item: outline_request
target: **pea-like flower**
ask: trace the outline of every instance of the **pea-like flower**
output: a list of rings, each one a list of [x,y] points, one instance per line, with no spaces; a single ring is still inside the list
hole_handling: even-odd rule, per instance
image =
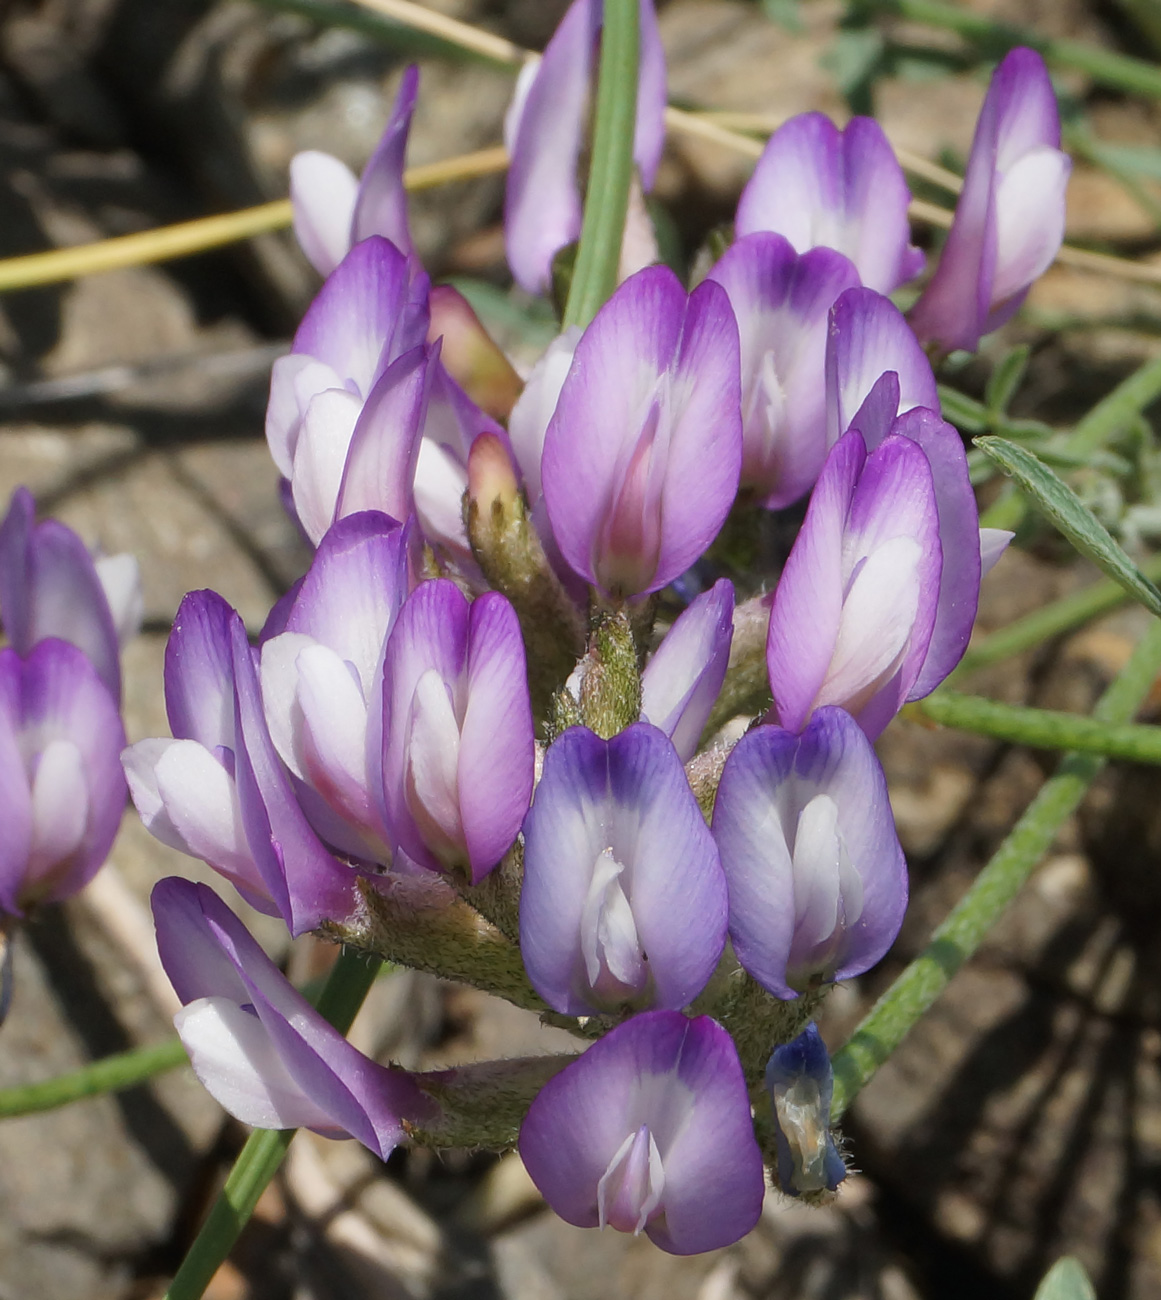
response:
[[[922,342],[938,344],[941,348],[974,350],[983,336],[1000,327],[1017,312],[1033,282],[1050,266],[1062,242],[1065,222],[1065,193],[1072,161],[1060,149],[1060,119],[1054,92],[1041,56],[1028,48],[1013,48],[994,72],[979,118],[954,219],[936,271],[910,315],[911,325]]]
[[[708,280],[688,296],[671,270],[653,266],[628,279],[604,305],[579,341],[545,438],[541,475],[549,522],[563,557],[576,573],[613,596],[634,596],[658,590],[679,575],[704,552],[724,522],[737,491],[742,449],[738,331],[725,290]]]
[[[329,276],[356,243],[372,236],[384,236],[406,255],[412,252],[403,177],[404,157],[419,84],[419,70],[413,65],[406,69],[388,124],[359,180],[341,160],[316,149],[296,154],[290,164],[290,190],[295,235],[305,254],[322,276]]]
[[[422,583],[403,605],[387,646],[383,672],[383,815],[395,843],[414,862],[434,870],[465,867],[475,883],[494,868],[514,841],[529,806],[534,772],[533,728],[523,643],[516,612],[500,593],[488,592],[470,603],[452,581],[439,579]]]
[[[924,255],[911,245],[907,211],[911,196],[899,164],[879,124],[868,117],[854,117],[842,131],[820,112],[794,116],[772,134],[739,201],[735,224],[739,237],[766,230],[785,236],[799,254],[820,246],[840,251],[853,262],[864,285],[887,294],[922,271]]]
[[[766,724],[744,735],[726,761],[714,809],[713,831],[729,886],[731,939],[740,962],[759,983],[780,998],[790,999],[820,983],[860,974],[879,961],[895,938],[904,915],[907,898],[906,863],[895,832],[883,771],[865,734],[848,714],[837,708],[821,708],[800,735]]]
[[[854,265],[840,253],[819,246],[800,255],[781,234],[757,233],[740,238],[717,263],[708,277],[726,288],[739,326],[742,368],[743,455],[740,481],[742,489],[750,489],[768,509],[782,508],[800,498],[815,483],[828,449],[825,374],[829,312],[840,292],[860,283]]]
[[[603,21],[603,0],[574,0],[538,62],[523,68],[505,123],[505,142],[511,157],[505,201],[505,238],[508,261],[517,284],[530,293],[542,292],[550,285],[554,255],[579,237],[582,221],[582,201],[576,179],[596,50]],[[640,50],[634,158],[644,191],[651,190],[664,143],[664,114],[667,100],[665,62],[652,0],[642,0],[640,7]]]
[[[61,900],[81,890],[103,863],[113,843],[125,805],[126,789],[119,756],[126,740],[115,699],[88,657],[78,647],[54,637],[38,640],[24,657],[11,648],[0,650],[0,868],[0,914],[21,915],[37,904]]]
[[[642,718],[654,724],[669,737],[682,761],[687,763],[696,753],[700,738],[725,679],[733,633],[734,589],[729,580],[721,579],[708,591],[696,597],[678,617],[647,664],[642,675]]]
[[[346,919],[354,905],[356,873],[327,851],[303,813],[271,738],[263,710],[257,666],[240,617],[217,593],[202,591],[188,594],[179,608],[165,654],[165,703],[174,740],[148,739],[128,748],[122,758],[132,797],[146,828],[161,841],[204,861],[225,876],[254,907],[269,914],[282,916],[293,934],[316,928],[322,919]]]
[[[335,849],[356,859],[382,864],[391,862],[391,835],[382,817],[383,662],[388,636],[410,588],[410,552],[415,533],[411,525],[400,526],[384,515],[365,511],[340,521],[323,537],[308,572],[284,612],[277,634],[264,637],[261,653],[261,678],[264,712],[274,744],[292,776],[298,801],[320,837]]]
[[[521,952],[532,984],[549,1005],[566,1014],[584,1014],[623,1006],[681,1008],[703,990],[724,948],[727,910],[726,886],[715,847],[671,741],[654,726],[638,722],[606,742],[584,727],[570,728],[549,747],[531,811],[525,822],[524,879],[520,911]]]
[[[73,644],[85,653],[119,705],[121,696],[120,648],[138,632],[142,613],[142,595],[138,562],[129,554],[94,557],[74,531],[56,519],[35,520],[35,503],[30,492],[22,487],[16,490],[0,527],[0,616],[10,644],[19,654],[27,655],[40,640],[54,636]]]
[[[889,436],[870,455],[860,431],[852,430],[832,449],[809,504],[806,518],[775,590],[767,641],[767,663],[774,700],[773,717],[790,731],[800,731],[816,708],[834,704],[853,714],[869,736],[876,737],[908,699],[924,665],[935,624],[942,570],[939,522],[930,462],[919,445],[900,435]]]
[[[429,1119],[435,1108],[405,1072],[377,1064],[358,1051],[295,990],[226,905],[205,885],[170,877],[156,885],[152,897],[159,955],[183,1006],[174,1021],[199,1081],[232,1116],[251,1126],[265,1129],[308,1128],[330,1138],[354,1137],[384,1160],[405,1136],[405,1123]]]
[[[732,1039],[715,1021],[705,1016],[689,1019],[674,1010],[641,1014],[618,1026],[547,1083],[532,1103],[520,1132],[519,1151],[528,1172],[552,1209],[570,1224],[646,1234],[662,1249],[680,1256],[728,1246],[751,1230],[759,1219],[765,1190],[761,1156],[755,1140],[745,1082]]]

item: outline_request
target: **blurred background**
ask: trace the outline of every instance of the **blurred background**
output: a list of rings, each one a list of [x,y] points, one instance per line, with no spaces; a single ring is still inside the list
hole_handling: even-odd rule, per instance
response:
[[[398,1151],[385,1167],[357,1146],[300,1135],[231,1262],[214,1278],[212,1300],[759,1300],[1020,1300],[1062,1251],[1077,1253],[1108,1300],[1161,1297],[1161,789],[1154,769],[1109,767],[1013,910],[848,1115],[853,1177],[831,1209],[813,1210],[770,1196],[759,1228],[732,1249],[691,1259],[667,1257],[645,1239],[571,1229],[546,1211],[514,1157]],[[426,164],[499,143],[513,73],[338,0],[0,0],[0,258],[97,240],[284,197],[288,161],[298,149],[324,148],[359,170],[378,139],[406,62],[423,65],[409,161]],[[136,553],[143,567],[147,625],[125,659],[129,739],[166,734],[160,667],[171,618],[186,590],[212,585],[258,630],[273,600],[303,571],[308,555],[282,511],[262,432],[268,374],[319,283],[288,233],[276,232],[209,254],[0,295],[0,503],[21,482],[92,544]],[[1155,61],[1161,48],[1161,7],[1153,0],[976,0],[922,6],[919,22],[876,0],[658,0],[673,102],[776,122],[798,111],[876,112],[896,146],[961,171],[990,69],[1015,30]],[[141,1300],[160,1296],[245,1137],[182,1067],[147,1087],[0,1124],[0,1300]],[[157,966],[145,900],[161,875],[209,873],[151,840],[130,811],[109,866],[79,899],[41,914],[17,939],[15,1002],[0,1035],[0,1088],[40,1080],[171,1032],[172,996]],[[879,743],[913,877],[913,907],[896,949],[876,972],[830,995],[820,1026],[835,1047],[967,886],[1051,768],[1051,756],[899,720]],[[1031,353],[1010,411],[1067,427],[1141,362],[1161,356],[1161,288],[1058,266],[1033,290],[1024,313],[948,380],[980,400],[992,369],[1018,345]],[[1161,268],[1161,113],[1157,102],[1056,62],[1068,146],[1076,156],[1068,239]],[[380,980],[353,1033],[360,1046],[414,1067],[550,1049],[559,1041],[532,1017],[470,991],[402,971]],[[503,260],[500,176],[415,194],[411,228],[432,275],[455,280],[523,369],[554,334],[552,311],[512,291]],[[1122,611],[1046,647],[974,675],[969,688],[1007,701],[1086,711],[1129,654],[1144,615]],[[688,265],[709,232],[729,220],[751,162],[715,144],[672,138],[656,189],[671,258]],[[1072,483],[1138,556],[1161,535],[1161,466],[1153,426],[1143,419]],[[994,629],[1095,577],[1033,523],[985,585],[980,626]],[[539,50],[565,9],[564,0],[429,0],[429,7]],[[281,927],[257,920],[260,936],[300,980],[322,971],[332,953],[309,941],[289,954]],[[915,194],[950,207],[947,192],[913,181]],[[965,36],[955,14],[991,20]]]

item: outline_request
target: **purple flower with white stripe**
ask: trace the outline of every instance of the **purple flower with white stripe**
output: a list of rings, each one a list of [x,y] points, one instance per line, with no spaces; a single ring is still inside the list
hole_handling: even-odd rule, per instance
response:
[[[1049,267],[1060,247],[1065,226],[1065,193],[1072,162],[1060,149],[1060,120],[1054,92],[1041,56],[1028,48],[1012,49],[994,72],[979,118],[954,219],[933,277],[909,317],[918,338],[946,349],[975,350],[981,337],[1000,327],[1018,311],[1032,283]]]
[[[908,698],[916,699],[931,692],[959,661],[970,639],[982,576],[999,557],[1012,534],[981,528],[962,441],[957,431],[938,415],[938,394],[931,367],[900,312],[886,297],[858,288],[843,294],[833,308],[827,356],[827,383],[831,436],[856,428],[871,453],[890,435],[907,437],[923,450],[931,469],[943,559],[935,624],[927,653]]]
[[[520,909],[521,950],[530,980],[546,1002],[559,1012],[576,1015],[631,1006],[680,1009],[697,996],[710,978],[724,947],[727,910],[726,888],[716,849],[671,742],[658,728],[639,722],[606,741],[582,726],[571,728],[556,739],[545,754],[543,774],[525,824],[524,878]]]
[[[505,234],[507,254],[514,279],[526,292],[543,292],[550,284],[554,255],[580,236],[583,206],[575,177],[585,128],[594,58],[603,20],[602,0],[574,0],[539,61],[526,65],[518,78],[515,95],[505,122],[505,142],[511,157],[505,203]],[[652,0],[642,0],[640,7],[640,53],[634,155],[641,187],[651,190],[664,145],[664,115],[667,97],[665,61]]]
[[[658,1011],[636,1016],[613,1029],[546,1084],[531,1105],[520,1132],[519,1150],[526,1169],[552,1209],[570,1224],[646,1234],[659,1248],[685,1256],[726,1246],[750,1232],[760,1216],[765,1190],[761,1155],[755,1141],[745,1081],[731,1036],[708,1016],[689,1019],[677,1011]]]
[[[54,637],[38,640],[24,657],[11,648],[0,650],[0,858],[0,914],[19,915],[38,904],[61,900],[79,891],[101,867],[114,841],[125,805],[126,788],[118,757],[126,741],[116,702],[87,655],[73,645]]]
[[[842,292],[831,310],[826,353],[826,377],[828,448],[856,424],[866,435],[872,448],[877,444],[871,425],[883,430],[880,439],[895,416],[918,406],[939,411],[938,389],[930,363],[900,311],[884,295],[861,287]],[[886,373],[895,374],[894,406],[887,401],[888,389],[876,386]]]
[[[721,689],[726,674],[733,632],[734,591],[731,582],[722,578],[710,590],[699,595],[676,620],[642,672],[642,718],[658,727],[672,742],[683,763],[695,756],[701,735]]]
[[[317,462],[331,446],[347,447],[365,402],[390,364],[426,342],[428,280],[410,260],[385,238],[372,237],[357,244],[323,285],[297,330],[290,354],[274,362],[265,431],[273,459],[281,473],[293,483],[299,455]],[[343,457],[327,456],[342,470]]]
[[[8,511],[0,526],[0,613],[10,645],[21,655],[28,655],[39,640],[55,636],[78,647],[87,655],[118,705],[121,697],[120,647],[139,630],[142,608],[140,577],[136,560],[128,554],[94,558],[75,532],[56,519],[35,522],[35,503],[30,492],[22,486],[14,492]]]
[[[261,681],[265,714],[276,749],[293,776],[298,800],[319,836],[333,848],[353,858],[384,864],[391,862],[391,837],[381,813],[383,661],[387,639],[410,588],[410,558],[415,529],[369,511],[345,518],[325,535],[289,608],[282,631],[264,642],[261,652]]]
[[[845,711],[837,708],[818,709],[801,736],[772,725],[759,726],[741,739],[726,762],[715,803],[713,829],[730,890],[730,936],[740,962],[759,983],[780,998],[791,999],[823,982],[855,976],[877,963],[890,947],[903,920],[907,898],[906,863],[895,832],[884,775],[865,733]]]
[[[199,1081],[232,1116],[258,1129],[307,1128],[330,1138],[355,1138],[384,1160],[405,1137],[407,1123],[429,1122],[436,1108],[404,1071],[374,1063],[351,1045],[286,979],[227,906],[206,886],[171,877],[156,885],[152,897],[159,955],[183,1006],[174,1021]]]
[[[406,255],[413,251],[407,215],[407,198],[403,183],[404,156],[418,89],[419,71],[414,65],[406,69],[385,131],[358,181],[342,161],[324,152],[312,150],[296,154],[290,165],[290,190],[295,235],[305,254],[322,276],[329,276],[355,244],[371,236],[384,236]]]
[[[899,164],[879,124],[868,117],[854,117],[842,131],[821,113],[806,113],[790,119],[772,135],[738,204],[735,227],[739,237],[766,230],[782,234],[800,254],[819,246],[835,249],[852,260],[864,285],[887,294],[922,271],[924,255],[911,245],[907,211],[911,196]]]
[[[576,573],[616,598],[656,591],[681,574],[712,543],[736,496],[742,451],[738,331],[725,290],[708,280],[688,296],[669,268],[657,267],[638,272],[620,287],[598,313],[579,342],[545,438],[541,475],[549,522],[564,559]]]
[[[293,935],[316,928],[323,919],[345,920],[355,905],[356,873],[327,852],[300,808],[272,741],[264,715],[256,662],[239,615],[216,593],[203,591],[187,594],[178,612],[166,650],[165,696],[173,740],[149,739],[131,746],[122,756],[131,794],[146,828],[159,840],[204,861],[227,878],[254,908],[283,917]]]
[[[475,883],[496,866],[515,839],[530,802],[534,768],[534,738],[523,643],[516,613],[503,595],[489,591],[470,604],[451,580],[439,579],[421,584],[403,605],[385,651],[383,695],[383,816],[395,842],[413,862],[433,870],[466,867]]]
[[[708,277],[726,288],[738,323],[741,343],[743,444],[741,487],[753,491],[767,508],[778,509],[798,500],[816,481],[828,448],[825,373],[829,310],[841,292],[860,283],[852,263],[840,253],[819,246],[799,256],[785,237],[771,233],[757,233],[740,238],[717,263]]]
[[[774,700],[773,716],[790,731],[801,731],[814,709],[833,703],[844,707],[874,739],[911,695],[929,651],[939,599],[942,563],[938,515],[931,466],[921,447],[907,437],[890,435],[870,454],[859,430],[852,430],[832,449],[809,504],[806,518],[775,590],[767,642],[767,663]]]

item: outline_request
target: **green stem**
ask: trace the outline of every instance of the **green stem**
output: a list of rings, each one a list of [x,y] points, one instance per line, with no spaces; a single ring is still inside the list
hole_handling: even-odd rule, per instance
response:
[[[1068,750],[1141,763],[1161,764],[1161,727],[1129,724],[1113,725],[1082,715],[1006,704],[981,697],[941,690],[908,707],[906,712],[921,715],[939,724],[1008,742],[1041,748]]]
[[[934,933],[928,947],[910,963],[858,1026],[844,1047],[834,1056],[835,1082],[834,1117],[839,1117],[867,1081],[896,1048],[976,949],[1049,849],[1063,822],[1074,812],[1105,760],[1094,754],[1067,754],[965,895]],[[1137,646],[1126,668],[1104,693],[1093,712],[1100,722],[1122,724],[1132,718],[1161,670],[1161,624],[1153,623]]]
[[[587,326],[615,287],[634,168],[633,156],[639,60],[639,27],[638,0],[605,0],[592,154],[579,247],[564,314],[563,326]]]
[[[255,1130],[245,1144],[207,1218],[166,1293],[166,1300],[199,1300],[218,1268],[225,1260],[250,1217],[259,1198],[281,1164],[296,1130]],[[376,976],[380,962],[344,948],[340,953],[317,1002],[317,1010],[340,1032],[345,1035]]]
[[[956,675],[966,674],[1037,646],[1056,636],[1072,630],[1129,601],[1130,597],[1123,587],[1109,579],[1102,579],[1075,593],[1050,603],[1002,628],[991,633],[970,647],[956,670]],[[1156,556],[1141,565],[1141,572],[1152,581],[1161,583],[1161,556]]]
[[[72,1072],[40,1082],[0,1090],[0,1118],[8,1118],[53,1109],[87,1097],[134,1087],[159,1074],[187,1063],[187,1055],[180,1040],[175,1037],[161,1043],[129,1050],[92,1063]]]
[[[857,7],[866,12],[896,15],[911,20],[954,31],[968,39],[1011,47],[1022,45],[1038,50],[1050,64],[1082,71],[1099,84],[1115,89],[1161,98],[1161,69],[1151,63],[1082,42],[1046,37],[1034,30],[992,20],[961,5],[954,5],[938,0],[857,0]]]

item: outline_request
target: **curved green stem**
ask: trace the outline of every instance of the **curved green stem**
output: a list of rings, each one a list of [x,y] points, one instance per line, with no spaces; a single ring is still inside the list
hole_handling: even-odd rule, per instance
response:
[[[1078,714],[1006,704],[981,697],[941,690],[907,707],[907,714],[924,716],[938,724],[1013,743],[1048,749],[1069,750],[1146,764],[1161,764],[1161,727],[1149,725],[1113,724]]]
[[[252,1213],[261,1194],[279,1168],[296,1130],[256,1130],[250,1135],[208,1217],[166,1293],[166,1300],[199,1300],[216,1271],[225,1260]],[[346,1034],[376,975],[380,962],[346,949],[342,950],[319,997],[316,1008],[340,1032]]]
[[[588,324],[615,287],[634,167],[633,159],[639,59],[639,27],[638,0],[605,0],[592,154],[579,248],[564,314],[563,327]]]
[[[0,1090],[0,1118],[9,1118],[53,1109],[87,1097],[134,1087],[161,1073],[186,1064],[188,1059],[180,1039],[174,1037],[161,1043],[129,1050],[89,1064],[75,1071],[40,1082]]]
[[[833,1059],[835,1082],[833,1114],[836,1120],[975,951],[1049,849],[1062,823],[1075,810],[1105,761],[1094,754],[1068,754],[958,904],[935,931],[927,948],[912,961],[882,996]],[[1103,723],[1123,724],[1133,716],[1161,670],[1161,624],[1152,624],[1119,677],[1109,686],[1094,710],[1094,718]]]

